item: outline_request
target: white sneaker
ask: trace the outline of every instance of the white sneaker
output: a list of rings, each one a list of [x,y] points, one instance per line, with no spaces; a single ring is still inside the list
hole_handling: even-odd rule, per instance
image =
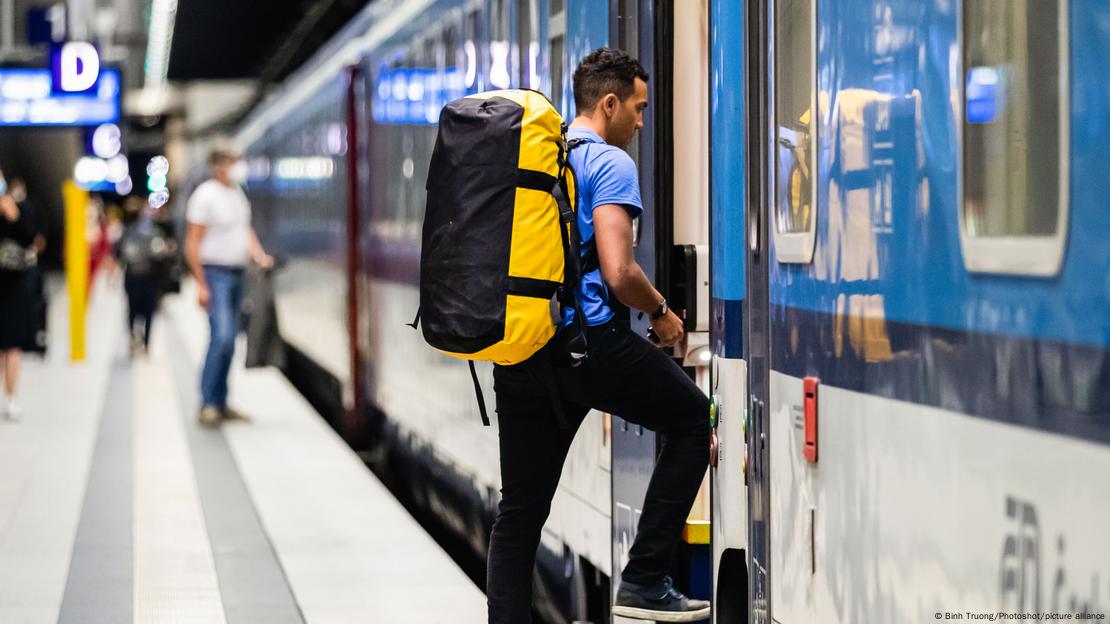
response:
[[[8,400],[5,404],[4,414],[9,421],[17,421],[21,420],[22,412],[22,408],[15,403],[14,400]]]

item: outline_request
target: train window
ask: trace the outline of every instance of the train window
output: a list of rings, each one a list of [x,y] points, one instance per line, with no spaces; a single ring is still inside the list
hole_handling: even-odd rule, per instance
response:
[[[1068,2],[1064,0],[1013,0],[1006,2],[968,0],[963,4],[962,157],[962,212],[960,222],[961,245],[968,270],[980,272],[1050,276],[1059,273],[1066,241],[1068,202]]]
[[[466,58],[460,35],[462,28],[461,19],[449,25],[444,35],[445,63],[443,80],[445,86],[443,102],[447,103],[459,98],[464,94],[464,76],[466,64]]]
[[[617,0],[617,20],[618,48],[635,58],[640,58],[640,13],[639,0]],[[639,168],[641,159],[641,133],[637,132],[626,149],[626,150]]]
[[[561,1],[551,0],[548,27],[550,68],[548,73],[550,81],[547,91],[556,107],[567,118],[574,113],[569,103],[564,102],[564,74],[565,58],[564,49],[566,20]]]
[[[551,83],[550,92],[551,100],[558,108],[562,102],[563,96],[563,86],[564,78],[563,74],[564,56],[564,36],[560,35],[551,39],[550,44],[551,66],[550,77]]]
[[[481,40],[480,16],[477,9],[468,13],[465,20],[465,40],[463,46],[465,63],[463,75],[463,83],[466,94],[473,94],[482,91],[482,73],[481,69],[482,57],[479,53],[478,45]]]
[[[816,0],[776,0],[775,5],[775,98],[776,138],[774,233],[777,260],[784,263],[809,263],[812,258],[815,239],[816,217],[814,153],[816,142],[815,87],[815,44]]]
[[[542,73],[541,64],[541,39],[538,0],[519,0],[517,16],[517,26],[518,34],[517,38],[519,65],[519,83],[522,87],[538,90],[542,89],[541,78]]]
[[[510,87],[512,82],[510,63],[510,16],[506,0],[491,0],[489,7],[490,31],[489,47],[490,61],[488,78],[491,86],[500,89],[506,89]]]
[[[635,58],[639,58],[639,0],[617,0],[618,40],[618,47],[622,50]]]

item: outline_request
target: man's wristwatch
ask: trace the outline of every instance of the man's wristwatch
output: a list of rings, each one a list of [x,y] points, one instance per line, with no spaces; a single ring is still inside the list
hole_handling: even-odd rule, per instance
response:
[[[659,308],[655,311],[650,314],[651,320],[658,320],[664,317],[668,313],[669,309],[668,305],[665,299],[660,303]]]

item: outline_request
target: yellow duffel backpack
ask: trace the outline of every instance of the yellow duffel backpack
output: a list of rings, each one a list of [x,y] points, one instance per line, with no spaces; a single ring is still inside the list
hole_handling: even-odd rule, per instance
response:
[[[503,90],[470,95],[447,104],[442,110],[427,182],[427,202],[422,234],[419,323],[427,343],[447,355],[468,360],[484,424],[488,419],[473,362],[479,360],[508,366],[526,361],[552,339],[563,307],[575,307],[574,298],[583,269],[580,257],[573,173],[567,163],[568,146],[564,121],[544,95],[531,90]],[[575,314],[577,322],[567,343],[573,364],[586,355],[583,314]]]

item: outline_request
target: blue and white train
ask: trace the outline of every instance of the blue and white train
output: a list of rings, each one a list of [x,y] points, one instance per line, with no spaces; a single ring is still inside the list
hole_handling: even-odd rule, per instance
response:
[[[581,56],[610,43],[633,50],[651,71],[654,112],[633,151],[642,171],[648,210],[636,228],[639,260],[657,277],[671,268],[673,242],[684,242],[690,271],[701,254],[702,321],[687,359],[708,370],[708,122],[708,90],[706,13],[645,1],[612,3],[587,0],[377,0],[251,116],[235,137],[247,156],[256,229],[266,245],[287,261],[275,277],[278,326],[289,349],[288,371],[315,404],[418,513],[434,517],[437,532],[453,545],[478,581],[500,486],[497,433],[482,427],[466,365],[427,348],[419,334],[406,327],[418,308],[417,276],[426,173],[442,105],[464,94],[499,88],[522,87],[545,91],[569,120],[571,113],[570,75]],[[585,421],[571,450],[542,540],[536,583],[537,613],[545,622],[610,621],[609,602],[633,536],[656,447],[655,436],[612,415],[594,413]],[[693,512],[674,575],[691,593],[709,596],[708,483],[702,500]],[[692,120],[687,137],[675,131],[670,119],[679,114]],[[492,369],[479,368],[488,397],[492,398]],[[676,57],[701,69],[680,73]],[[676,212],[674,197],[697,197]],[[699,98],[674,97],[689,90]]]
[[[692,513],[673,572],[688,593],[713,597],[715,623],[914,622],[972,613],[1105,613],[1110,607],[1110,489],[1102,476],[1110,470],[1110,218],[1103,206],[1110,192],[1110,87],[1100,63],[1110,55],[1110,4],[1083,0],[377,0],[250,117],[236,137],[247,153],[258,232],[288,262],[276,278],[278,325],[290,352],[289,373],[342,434],[422,513],[480,567],[499,489],[496,432],[482,428],[465,364],[437,355],[413,332],[424,182],[440,107],[458,96],[495,88],[524,87],[542,90],[570,118],[570,74],[581,56],[604,44],[636,54],[652,75],[645,128],[630,150],[640,169],[646,212],[636,225],[637,258],[676,307],[687,309],[688,342],[675,353],[713,399],[710,478]],[[578,433],[543,537],[536,581],[539,615],[547,622],[608,622],[611,593],[632,536],[658,442],[652,434],[608,414],[593,414]]]
[[[1110,3],[1054,0],[870,1],[778,0],[711,3],[712,134],[713,388],[718,409],[713,511],[717,622],[923,622],[985,614],[1099,614],[1104,620],[1110,607],[1110,445],[1110,213],[1106,209],[1110,186],[1110,90],[1103,62],[1110,50]]]

